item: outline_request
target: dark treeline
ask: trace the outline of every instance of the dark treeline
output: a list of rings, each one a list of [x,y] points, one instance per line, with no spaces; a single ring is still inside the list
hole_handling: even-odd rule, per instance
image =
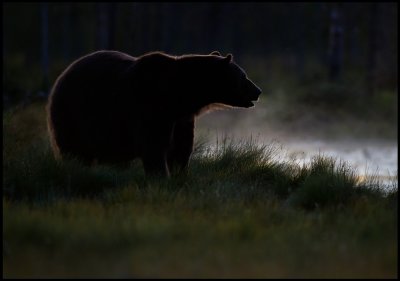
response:
[[[344,71],[352,70],[362,72],[368,94],[373,95],[377,88],[397,89],[397,3],[187,3],[103,3],[3,3],[3,100],[12,103],[22,98],[40,93],[46,95],[51,84],[59,73],[73,60],[85,54],[100,49],[115,49],[137,56],[149,51],[159,50],[176,55],[187,53],[208,53],[216,49],[224,54],[232,52],[238,61],[251,57],[257,60],[265,60],[266,65],[274,58],[280,57],[294,61],[296,75],[301,80],[307,70],[306,65],[309,60],[324,67],[327,71],[327,77],[333,81],[340,79]]]

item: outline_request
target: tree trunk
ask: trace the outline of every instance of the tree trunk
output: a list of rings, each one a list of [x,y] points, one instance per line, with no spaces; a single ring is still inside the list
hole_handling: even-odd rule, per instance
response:
[[[343,60],[343,33],[342,16],[338,8],[339,7],[334,6],[331,11],[330,18],[330,38],[328,54],[329,68],[329,79],[332,81],[336,81],[340,76],[342,68]]]
[[[216,2],[209,5],[208,4],[207,11],[207,18],[205,21],[204,27],[206,27],[202,30],[204,31],[204,37],[202,38],[206,38],[203,48],[210,51],[219,49],[217,45],[218,39],[217,41],[219,31],[221,11],[222,7],[221,8],[221,3]]]
[[[72,20],[71,16],[71,4],[69,3],[65,3],[67,4],[64,4],[63,27],[63,34],[62,49],[63,59],[67,62],[70,60],[71,56],[71,24]]]
[[[39,94],[40,97],[47,97],[48,93],[49,70],[49,40],[48,35],[49,31],[48,20],[48,4],[46,3],[41,3],[40,11],[41,13],[41,48],[42,74],[43,72],[42,81],[42,90]]]
[[[114,49],[115,25],[115,21],[116,3],[97,3],[96,8],[96,20],[97,24],[96,37],[96,45],[98,49]]]
[[[367,94],[370,98],[375,94],[376,71],[376,60],[378,48],[377,44],[378,30],[378,15],[379,3],[370,3],[370,8],[369,34],[368,50],[367,59],[367,70],[366,76]]]

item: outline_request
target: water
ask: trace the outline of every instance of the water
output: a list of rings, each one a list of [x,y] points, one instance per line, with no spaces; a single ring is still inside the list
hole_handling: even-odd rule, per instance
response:
[[[332,141],[324,140],[316,140],[304,142],[302,141],[286,140],[283,144],[286,148],[288,152],[287,158],[294,157],[301,163],[309,163],[313,156],[320,154],[342,160],[346,162],[355,169],[360,178],[364,178],[368,176],[375,176],[381,181],[383,186],[389,186],[393,185],[393,181],[397,182],[398,164],[398,148],[397,143],[384,140],[369,140],[365,141],[357,140],[336,140]]]
[[[273,143],[281,147],[280,156],[283,160],[294,159],[300,164],[309,164],[313,156],[322,155],[345,161],[355,170],[361,179],[371,176],[380,181],[382,187],[387,188],[397,187],[398,159],[398,145],[397,140],[382,139],[377,136],[365,138],[361,137],[353,137],[349,134],[338,135],[334,133],[334,137],[329,137],[319,134],[309,134],[310,130],[304,130],[308,133],[301,134],[288,130],[277,130],[264,121],[262,122],[253,119],[249,119],[246,111],[238,112],[214,112],[200,118],[197,123],[196,128],[196,135],[205,135],[212,145],[216,144],[217,138],[220,140],[225,136],[231,137],[235,139],[247,139],[251,137],[256,141],[264,144]]]

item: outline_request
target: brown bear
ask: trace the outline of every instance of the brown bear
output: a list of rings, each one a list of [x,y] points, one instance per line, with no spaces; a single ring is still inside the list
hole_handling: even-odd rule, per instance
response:
[[[207,55],[193,55],[173,56],[160,52],[152,52],[139,57],[133,57],[118,51],[97,51],[74,61],[57,79],[52,89],[47,106],[48,120],[48,128],[54,153],[58,159],[67,155],[77,158],[88,164],[94,163],[115,164],[125,163],[136,158],[141,158],[146,174],[169,176],[170,170],[186,170],[193,147],[195,117],[206,109],[216,105],[248,108],[254,106],[253,101],[258,100],[261,90],[247,77],[245,71],[233,62],[232,54],[222,57],[218,51]]]

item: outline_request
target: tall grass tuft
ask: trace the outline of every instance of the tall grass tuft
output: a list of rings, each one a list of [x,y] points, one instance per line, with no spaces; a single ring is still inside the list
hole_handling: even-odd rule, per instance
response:
[[[196,144],[187,175],[175,175],[168,180],[158,179],[146,179],[140,161],[133,161],[129,167],[124,169],[110,166],[98,166],[88,167],[73,158],[58,163],[53,157],[44,124],[36,124],[40,130],[35,131],[30,127],[20,131],[24,126],[20,124],[30,119],[40,123],[44,117],[40,106],[36,105],[30,108],[7,113],[3,119],[4,143],[3,152],[3,195],[12,200],[22,200],[31,202],[42,203],[57,201],[59,198],[68,199],[79,197],[88,198],[113,198],[112,193],[130,186],[153,192],[167,192],[174,198],[184,195],[189,200],[203,200],[210,204],[220,204],[234,200],[247,203],[274,198],[281,200],[287,205],[309,209],[345,206],[357,197],[374,193],[379,197],[382,193],[379,188],[379,183],[368,185],[359,182],[355,172],[347,163],[320,155],[314,158],[309,165],[301,166],[294,161],[282,160],[283,148],[276,143],[261,144],[256,139],[240,140],[224,137],[213,146],[202,140]],[[36,118],[29,118],[32,114]]]
[[[95,197],[99,195],[104,191],[111,188],[115,189],[129,182],[136,169],[129,170],[119,170],[115,168],[102,166],[92,167],[88,167],[84,166],[75,159],[68,159],[62,162],[57,162],[53,156],[48,142],[38,142],[28,147],[17,156],[4,160],[3,167],[4,178],[3,181],[3,193],[11,199],[45,203],[49,202],[62,198],[66,199],[73,197]],[[141,170],[139,169],[136,173],[139,177]]]
[[[300,206],[309,209],[320,208],[345,205],[352,200],[358,185],[358,179],[354,170],[345,162],[337,160],[331,157],[326,157],[319,155],[313,158],[309,166],[302,168],[298,178],[298,188],[290,195],[289,202],[292,204]]]

